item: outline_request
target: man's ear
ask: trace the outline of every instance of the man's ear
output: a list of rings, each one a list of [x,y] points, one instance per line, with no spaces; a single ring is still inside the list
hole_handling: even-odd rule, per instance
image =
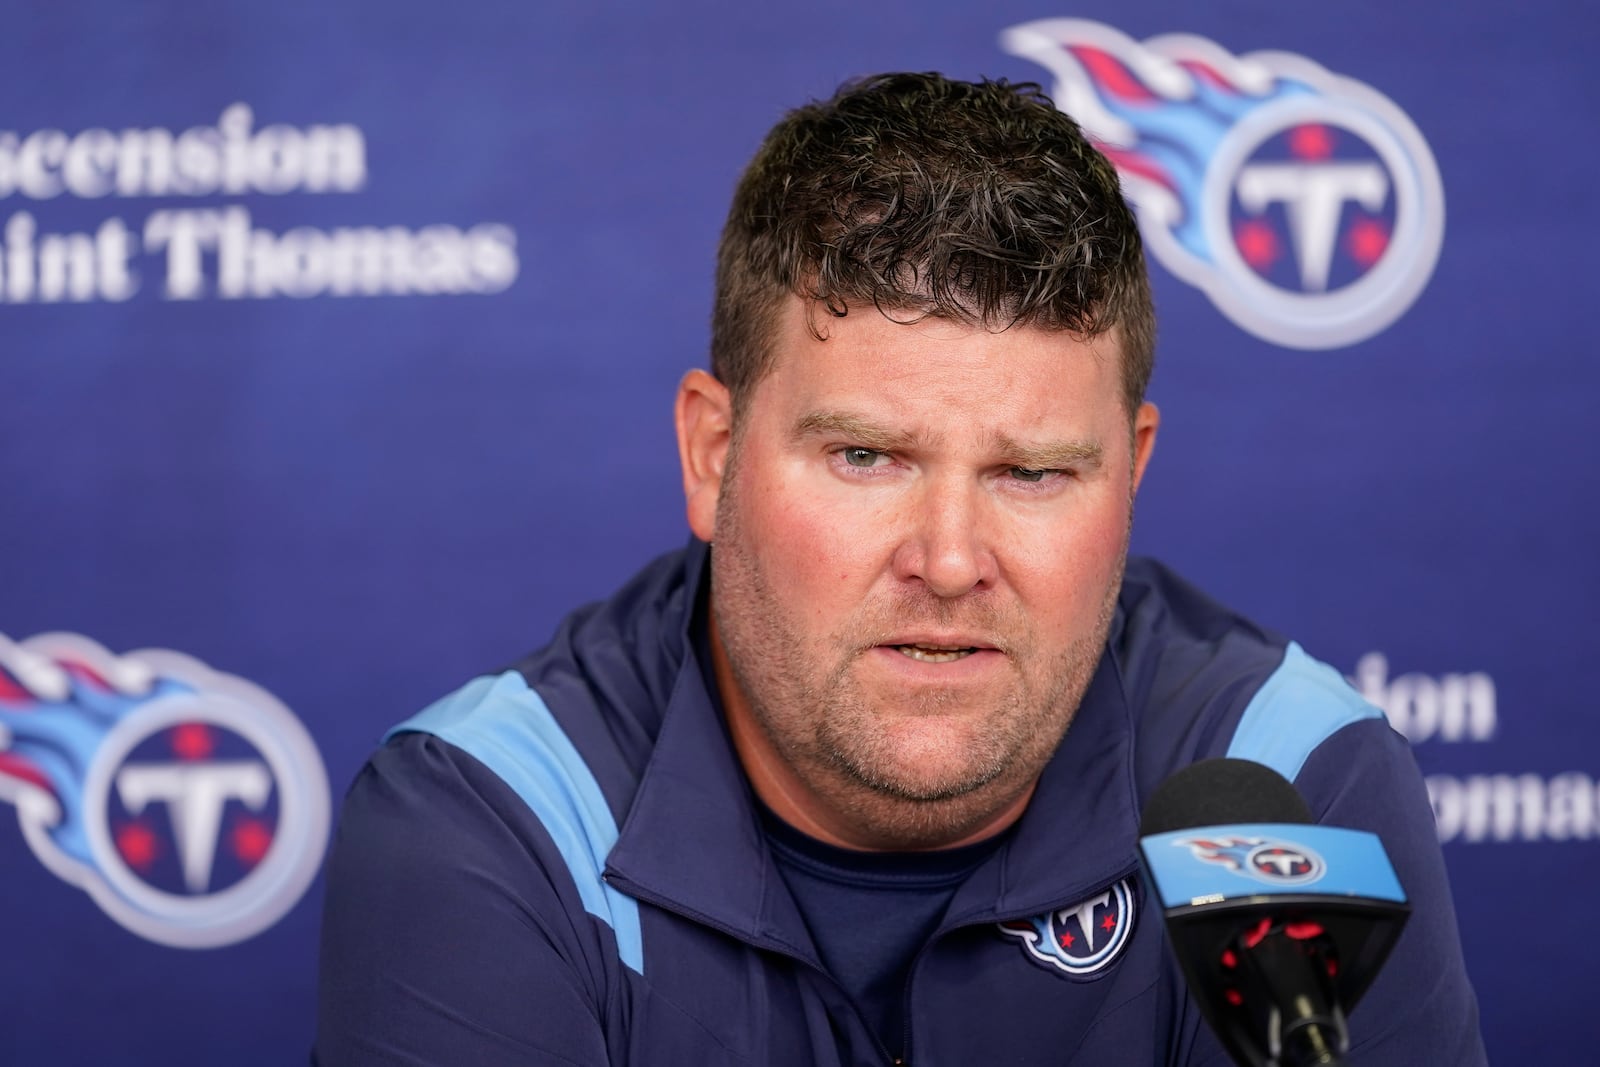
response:
[[[675,422],[684,483],[688,524],[697,538],[709,543],[714,540],[716,511],[722,485],[722,479],[731,441],[732,419],[730,394],[724,385],[705,371],[696,369],[688,372],[680,382],[675,405]]]
[[[1154,448],[1160,421],[1159,410],[1155,405],[1147,402],[1142,404],[1135,416],[1133,426],[1133,491],[1136,493]]]

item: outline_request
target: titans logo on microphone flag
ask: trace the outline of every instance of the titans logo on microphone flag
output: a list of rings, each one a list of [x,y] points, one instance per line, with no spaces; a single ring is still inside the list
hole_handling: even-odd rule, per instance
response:
[[[1269,884],[1288,885],[1308,884],[1320,880],[1327,871],[1327,864],[1317,852],[1294,842],[1256,837],[1187,838],[1172,842],[1175,847],[1187,847],[1196,858]]]
[[[1027,919],[999,923],[1001,933],[1021,940],[1029,958],[1069,975],[1083,977],[1101,972],[1118,958],[1127,944],[1133,926],[1134,894],[1130,882],[1125,878],[1103,892],[1070,906]]]
[[[249,938],[272,925],[300,899],[320,864],[329,828],[330,803],[326,775],[315,745],[293,714],[262,688],[173,651],[148,650],[117,656],[78,634],[47,634],[15,644],[0,636],[0,799],[14,804],[24,838],[40,862],[57,877],[85,891],[105,913],[139,937],[183,949],[216,947]]]
[[[1336,75],[1306,57],[1278,51],[1237,56],[1199,36],[1172,34],[1137,42],[1112,27],[1080,19],[1046,19],[1012,27],[1001,34],[1003,48],[1045,66],[1054,76],[1053,95],[1116,164],[1154,258],[1180,279],[1201,289],[1236,324],[1265,340],[1296,349],[1328,349],[1354,344],[1386,329],[1409,308],[1429,281],[1442,241],[1444,213],[1442,184],[1428,144],[1406,114],[1382,94],[1353,79]]]

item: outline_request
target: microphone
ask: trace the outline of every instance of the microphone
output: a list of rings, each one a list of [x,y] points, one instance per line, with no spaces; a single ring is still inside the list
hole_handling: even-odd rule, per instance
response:
[[[1288,780],[1262,764],[1232,758],[1202,761],[1177,771],[1159,786],[1142,813],[1140,848],[1150,883],[1163,908],[1170,942],[1200,1011],[1236,1063],[1252,1067],[1297,1067],[1340,1064],[1349,1044],[1346,1017],[1370,984],[1398,938],[1411,909],[1378,837],[1367,832],[1316,825],[1304,800]]]

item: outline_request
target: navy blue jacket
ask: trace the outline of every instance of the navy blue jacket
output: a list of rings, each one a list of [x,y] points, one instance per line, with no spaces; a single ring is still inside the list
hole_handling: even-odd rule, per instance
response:
[[[612,599],[570,615],[548,646],[502,675],[479,678],[396,729],[349,791],[329,866],[315,1063],[340,1065],[645,1065],[801,1067],[890,1063],[888,1055],[825,969],[769,852],[751,791],[708,692],[691,633],[709,570],[704,545],[657,560]],[[1189,997],[1167,947],[1159,912],[1136,870],[1140,806],[1168,774],[1198,759],[1231,754],[1264,762],[1295,782],[1320,821],[1379,833],[1415,911],[1389,964],[1352,1016],[1352,1066],[1485,1063],[1429,804],[1408,745],[1331,669],[1210,601],[1156,563],[1131,560],[1106,651],[1075,720],[1012,835],[959,889],[941,925],[916,958],[906,990],[906,1061],[917,1066],[1227,1064]]]

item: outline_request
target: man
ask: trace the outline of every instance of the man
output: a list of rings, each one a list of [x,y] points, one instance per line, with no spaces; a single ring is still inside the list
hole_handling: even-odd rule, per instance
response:
[[[1035,88],[895,74],[847,86],[830,102],[795,110],[772,131],[741,181],[720,248],[710,373],[687,374],[675,409],[692,546],[653,563],[611,601],[574,612],[549,645],[502,675],[480,678],[399,728],[351,788],[330,868],[317,1050],[321,1064],[1225,1064],[1187,995],[1135,860],[1139,808],[1162,779],[1195,760],[1227,754],[1259,760],[1293,778],[1320,820],[1380,832],[1417,911],[1385,973],[1352,1018],[1352,1064],[1478,1063],[1484,1060],[1427,801],[1406,744],[1328,668],[1211,602],[1155,563],[1125,563],[1134,496],[1154,445],[1159,415],[1143,398],[1152,363],[1154,326],[1138,233],[1109,164]]]

